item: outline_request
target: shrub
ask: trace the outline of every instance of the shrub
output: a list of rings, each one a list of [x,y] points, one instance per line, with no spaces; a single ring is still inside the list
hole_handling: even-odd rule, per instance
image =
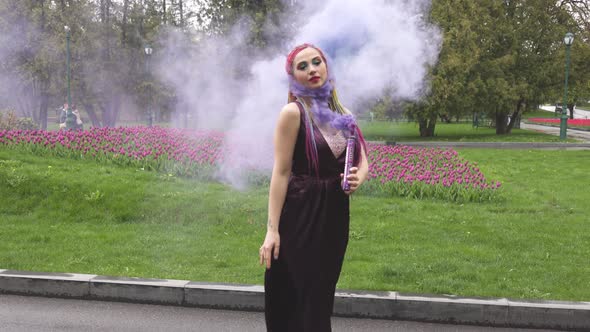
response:
[[[37,124],[30,118],[21,118],[17,117],[14,111],[8,110],[10,111],[0,111],[0,130],[34,130],[38,128]]]

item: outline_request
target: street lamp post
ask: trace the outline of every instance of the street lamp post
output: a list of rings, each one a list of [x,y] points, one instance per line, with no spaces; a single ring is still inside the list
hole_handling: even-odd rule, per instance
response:
[[[567,107],[567,92],[569,71],[570,59],[570,49],[574,39],[574,35],[568,31],[564,38],[564,42],[566,46],[566,65],[565,76],[564,93],[564,97],[562,105],[562,110],[560,126],[560,139],[564,141],[567,137],[567,118],[568,120],[567,112],[568,108]]]
[[[66,111],[66,129],[71,130],[74,128],[75,119],[74,121],[73,119],[74,116],[71,109],[72,108],[71,93],[71,80],[70,57],[70,39],[71,37],[70,32],[71,30],[69,26],[64,26],[66,34],[66,60],[67,82],[67,95],[68,107]]]
[[[153,48],[149,45],[144,46],[144,50],[146,57],[145,61],[146,71],[146,81],[149,76],[150,70],[150,58],[153,51]],[[154,115],[151,109],[151,99],[147,97],[147,104],[146,109],[147,107],[148,121],[148,126],[152,126],[154,119]]]

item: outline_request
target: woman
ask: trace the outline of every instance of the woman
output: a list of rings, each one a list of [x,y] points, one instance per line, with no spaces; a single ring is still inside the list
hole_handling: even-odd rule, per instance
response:
[[[268,331],[331,331],[331,320],[335,289],[340,272],[348,240],[349,222],[349,198],[367,178],[368,168],[365,143],[352,115],[339,102],[333,84],[332,74],[322,51],[313,45],[304,44],[295,48],[287,58],[286,69],[289,76],[289,102],[280,113],[274,139],[275,156],[269,195],[269,216],[266,236],[260,251],[260,264],[266,264],[265,283],[265,312]],[[358,139],[354,162],[349,174],[350,191],[344,192],[341,184],[346,154],[346,137],[354,134]]]

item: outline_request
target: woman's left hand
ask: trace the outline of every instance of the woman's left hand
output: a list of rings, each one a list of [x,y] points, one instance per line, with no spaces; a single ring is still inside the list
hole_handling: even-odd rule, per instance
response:
[[[343,191],[348,195],[350,195],[356,191],[361,184],[362,183],[357,173],[358,173],[358,167],[354,167],[350,168],[349,174],[347,178],[350,186],[350,190],[348,191]],[[344,175],[342,172],[340,175],[342,180],[341,184],[343,183],[344,179]]]

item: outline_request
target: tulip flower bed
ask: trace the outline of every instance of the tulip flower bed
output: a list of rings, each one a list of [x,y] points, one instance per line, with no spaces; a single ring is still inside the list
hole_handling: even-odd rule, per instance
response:
[[[93,158],[97,161],[170,173],[176,175],[192,177],[212,177],[212,167],[220,158],[223,135],[221,133],[172,129],[157,127],[119,127],[117,128],[95,128],[85,131],[0,131],[0,143],[27,150],[33,153],[47,153],[57,156],[73,158]]]
[[[480,201],[491,200],[496,196],[501,185],[500,182],[489,182],[480,171],[475,163],[471,163],[459,157],[457,151],[450,149],[426,148],[416,148],[408,146],[391,146],[370,144],[368,148],[370,155],[370,169],[369,180],[366,185],[367,189],[414,198],[434,198],[455,201]]]
[[[550,124],[559,124],[561,120],[558,118],[529,118],[528,121],[533,123]],[[567,124],[571,126],[587,127],[590,128],[590,119],[567,119]]]
[[[57,156],[72,158],[93,158],[97,161],[169,173],[180,176],[211,179],[217,166],[222,160],[223,133],[196,131],[155,127],[120,127],[118,128],[94,128],[84,131],[0,131],[0,144],[40,154],[46,153]],[[369,181],[362,187],[364,192],[381,194],[396,195],[414,198],[434,198],[455,201],[479,201],[492,200],[497,194],[500,184],[487,181],[476,165],[460,158],[455,150],[447,149],[414,148],[406,146],[391,146],[368,144],[370,167]]]

